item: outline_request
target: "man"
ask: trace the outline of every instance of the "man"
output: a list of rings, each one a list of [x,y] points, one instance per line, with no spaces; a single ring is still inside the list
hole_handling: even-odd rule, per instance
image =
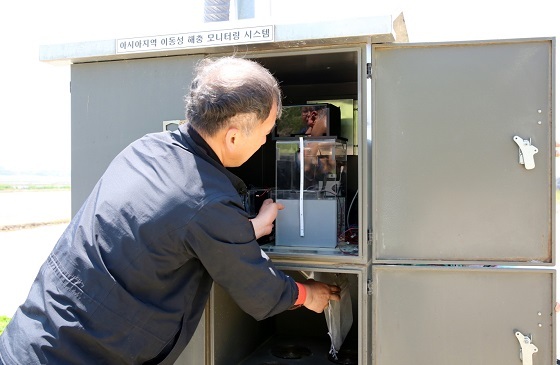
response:
[[[327,108],[324,106],[315,106],[311,105],[302,107],[302,117],[303,127],[299,133],[311,136],[316,137],[327,135]]]
[[[265,141],[281,111],[281,94],[276,81],[270,73],[255,62],[231,57],[201,63],[186,100],[186,122],[178,131],[150,134],[132,143],[114,159],[64,233],[40,270],[27,299],[19,308],[0,339],[0,362],[7,364],[173,364],[190,339],[199,321],[213,282],[219,283],[242,309],[258,320],[275,315],[300,304],[319,313],[327,306],[329,300],[339,300],[340,288],[313,281],[298,283],[275,268],[255,240],[271,232],[280,205],[267,199],[255,218],[250,221],[242,203],[246,188],[242,181],[225,168],[242,165]]]

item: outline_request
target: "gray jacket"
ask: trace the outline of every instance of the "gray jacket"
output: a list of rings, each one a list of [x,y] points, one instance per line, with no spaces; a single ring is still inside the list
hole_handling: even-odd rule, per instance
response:
[[[242,309],[258,320],[277,314],[290,308],[297,298],[297,287],[294,281],[275,268],[256,242],[254,231],[243,206],[244,183],[221,165],[217,157],[200,136],[187,126],[181,126],[179,131],[150,134],[132,143],[114,159],[66,230],[41,268],[27,299],[18,309],[0,339],[0,362],[7,364],[112,364],[173,363],[190,340],[200,319],[213,282],[220,284]]]

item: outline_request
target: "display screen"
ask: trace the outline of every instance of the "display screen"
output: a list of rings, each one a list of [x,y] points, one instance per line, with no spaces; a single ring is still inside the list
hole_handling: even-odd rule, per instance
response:
[[[309,136],[313,137],[328,136],[339,136],[340,132],[340,109],[334,105],[328,104],[307,104],[303,105],[284,106],[282,116],[277,122],[275,130],[274,137],[286,137]]]

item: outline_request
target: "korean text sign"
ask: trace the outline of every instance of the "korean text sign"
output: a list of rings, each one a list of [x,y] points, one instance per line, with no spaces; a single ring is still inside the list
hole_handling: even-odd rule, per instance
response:
[[[159,36],[150,36],[134,38],[116,39],[116,54],[179,49],[239,44],[274,42],[274,31],[273,26],[260,26],[254,27],[217,30],[185,33]]]

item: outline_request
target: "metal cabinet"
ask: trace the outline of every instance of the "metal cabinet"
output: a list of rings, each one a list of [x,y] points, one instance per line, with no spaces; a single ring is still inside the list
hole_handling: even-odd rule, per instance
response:
[[[304,270],[348,275],[351,280],[355,319],[349,338],[359,364],[394,365],[416,363],[437,365],[487,363],[495,364],[532,363],[551,364],[555,358],[555,269],[554,152],[554,39],[537,39],[429,44],[393,44],[392,31],[371,34],[349,27],[344,35],[326,24],[309,39],[295,33],[305,27],[279,26],[275,42],[248,46],[243,54],[270,69],[281,82],[286,104],[300,104],[310,101],[350,100],[355,107],[346,129],[351,135],[348,157],[348,215],[356,226],[353,250],[264,245],[263,249],[280,268],[296,275]],[[203,57],[226,55],[238,51],[232,46],[116,55],[113,51],[61,58],[72,62],[72,182],[74,213],[114,155],[133,140],[149,132],[160,131],[163,121],[184,119],[182,100],[196,62]],[[274,334],[308,333],[325,337],[322,319],[297,312],[259,324],[247,317],[219,287],[215,287],[196,335],[176,364],[199,363],[214,364],[251,363]],[[238,173],[251,184],[261,186],[275,180],[267,166],[275,164],[267,143]],[[90,47],[98,51],[103,44]]]
[[[77,212],[95,184],[115,156],[130,143],[148,133],[162,130],[162,122],[166,120],[184,119],[184,110],[183,99],[186,92],[186,85],[191,84],[193,67],[202,56],[189,55],[178,57],[154,58],[86,63],[76,63],[71,65],[71,145],[72,213]]]
[[[373,272],[375,298],[372,341],[374,345],[372,364],[385,365],[403,365],[412,363],[431,364],[527,364],[532,362],[521,362],[520,356],[525,355],[535,364],[552,364],[556,361],[554,355],[556,344],[554,340],[555,316],[552,299],[554,294],[554,270],[546,269],[480,268],[464,267],[417,266],[375,266]],[[522,336],[523,346],[519,342],[518,336]]]
[[[384,261],[403,260],[475,262],[480,261],[520,262],[534,264],[553,264],[554,220],[554,128],[552,102],[552,76],[553,42],[549,39],[512,41],[390,47],[375,47],[373,53],[373,157],[375,215],[374,219],[375,259]]]
[[[553,70],[554,39],[533,39],[489,42],[374,46],[372,51],[371,146],[372,195],[373,319],[372,326],[373,364],[408,364],[414,362],[434,364],[511,364],[516,362],[550,364],[555,360],[555,270],[545,268],[554,264],[555,223]]]

